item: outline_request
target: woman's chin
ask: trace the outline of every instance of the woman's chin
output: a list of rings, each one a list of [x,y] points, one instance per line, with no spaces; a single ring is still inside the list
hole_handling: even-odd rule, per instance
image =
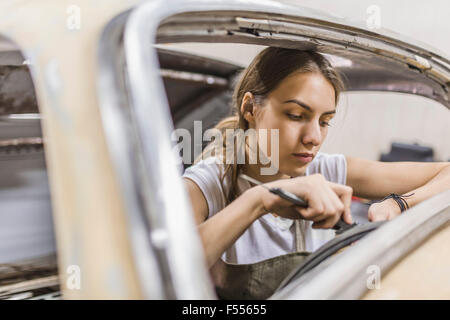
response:
[[[300,166],[302,167],[296,166],[295,168],[291,168],[283,172],[286,172],[284,173],[292,177],[302,176],[304,175],[306,171],[307,165]]]

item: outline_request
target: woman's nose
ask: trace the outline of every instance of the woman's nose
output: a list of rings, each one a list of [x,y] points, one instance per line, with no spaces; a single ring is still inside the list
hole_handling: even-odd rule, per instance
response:
[[[311,144],[315,146],[316,146],[320,145],[321,141],[321,133],[320,126],[318,123],[314,122],[311,121],[311,122],[305,125],[303,129],[302,140],[303,145]]]

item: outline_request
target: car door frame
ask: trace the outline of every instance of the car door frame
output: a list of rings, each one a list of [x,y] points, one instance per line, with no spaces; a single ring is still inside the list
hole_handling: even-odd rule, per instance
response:
[[[239,1],[173,1],[171,5],[159,0],[144,3],[122,17],[116,39],[108,39],[108,32],[103,32],[98,59],[101,67],[99,77],[99,94],[106,136],[127,201],[128,211],[134,227],[143,222],[150,233],[150,243],[143,246],[153,253],[144,258],[137,253],[136,258],[143,265],[152,264],[155,271],[153,275],[141,267],[142,279],[153,279],[160,282],[159,288],[148,288],[146,297],[162,296],[168,298],[215,298],[204,262],[200,241],[196,232],[188,197],[182,183],[180,167],[171,142],[173,126],[164,87],[158,70],[159,66],[155,43],[195,40],[209,42],[215,37],[225,42],[241,42],[302,48],[314,48],[319,43],[355,51],[379,52],[387,60],[405,64],[405,70],[412,69],[434,81],[439,94],[428,96],[449,107],[448,83],[450,72],[450,62],[443,55],[382,33],[377,34],[361,27],[345,24],[309,11],[273,2]],[[244,31],[233,38],[223,27],[199,33],[194,27],[190,34],[187,28],[184,33],[177,29],[177,19],[172,17],[198,12],[230,12],[241,18],[234,21]],[[110,49],[119,49],[123,40],[123,56],[126,72],[117,67],[117,59],[111,51],[105,49],[111,41],[117,42]],[[269,20],[272,15],[288,19],[275,26]],[[427,95],[412,88],[398,87],[398,91]],[[141,239],[134,242],[136,246],[145,241],[142,228]],[[255,19],[255,15],[265,17],[267,21]],[[249,20],[241,17],[249,14]],[[219,20],[216,24],[227,23]],[[383,90],[378,87],[370,90]]]

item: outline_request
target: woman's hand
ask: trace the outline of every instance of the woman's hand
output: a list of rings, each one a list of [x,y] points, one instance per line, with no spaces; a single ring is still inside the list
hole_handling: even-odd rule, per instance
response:
[[[387,199],[381,202],[374,203],[369,207],[368,214],[368,219],[372,222],[377,221],[390,220],[400,215],[401,213],[400,207],[398,205],[393,199]]]
[[[278,180],[265,184],[268,187],[278,187],[290,192],[302,198],[308,202],[308,208],[301,208],[261,187],[261,201],[266,212],[270,212],[275,213],[285,218],[296,219],[302,218],[306,220],[314,221],[312,227],[328,229],[333,227],[342,216],[345,222],[351,224],[352,221],[350,209],[352,193],[352,188],[342,185],[329,182],[320,174],[315,174],[309,176]]]

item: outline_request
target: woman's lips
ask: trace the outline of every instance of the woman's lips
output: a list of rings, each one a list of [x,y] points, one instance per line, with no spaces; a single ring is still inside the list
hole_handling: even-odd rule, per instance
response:
[[[312,161],[314,157],[314,155],[313,154],[305,153],[293,153],[292,155],[297,159],[302,162],[304,163],[308,163]]]

